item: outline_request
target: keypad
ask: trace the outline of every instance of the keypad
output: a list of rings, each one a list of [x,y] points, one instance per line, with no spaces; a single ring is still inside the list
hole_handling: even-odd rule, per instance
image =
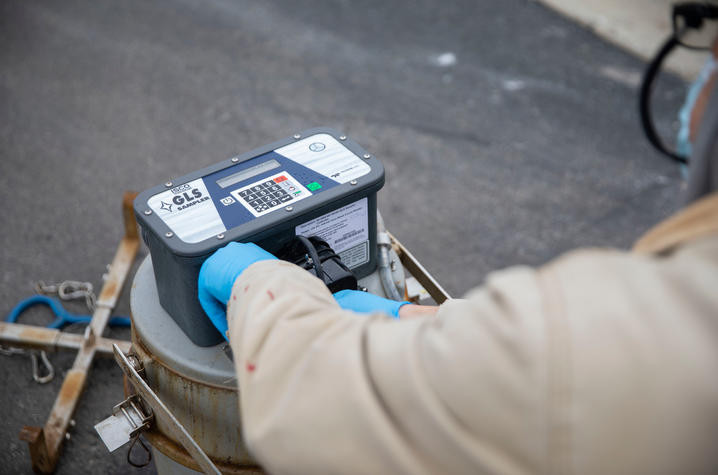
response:
[[[238,192],[239,197],[258,213],[263,212],[293,200],[296,196],[302,193],[291,180],[288,180],[286,176],[281,175],[271,180],[269,180]]]

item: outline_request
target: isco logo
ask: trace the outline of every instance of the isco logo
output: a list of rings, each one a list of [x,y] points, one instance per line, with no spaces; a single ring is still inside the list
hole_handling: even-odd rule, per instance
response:
[[[184,183],[186,184],[183,184],[171,189],[172,193],[176,195],[185,191],[189,189],[190,189],[190,187],[189,183]]]

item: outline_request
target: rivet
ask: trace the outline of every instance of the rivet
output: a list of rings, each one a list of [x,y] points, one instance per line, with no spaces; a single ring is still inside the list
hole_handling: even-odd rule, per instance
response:
[[[173,232],[168,231],[168,232],[165,233],[165,237],[170,238],[174,235]]]
[[[144,369],[141,362],[135,354],[128,354],[127,357],[129,363],[132,368],[139,373],[140,373],[145,370]]]
[[[69,441],[71,438],[71,434],[69,433],[65,433],[65,439]]]
[[[295,139],[300,139],[301,137],[301,135],[299,134],[294,134],[293,137]]]
[[[357,181],[355,180],[351,180],[350,183],[352,185],[357,185]]]
[[[291,206],[287,206],[286,205],[285,210],[289,212],[293,211],[293,207]]]
[[[239,158],[238,157],[235,157],[231,158],[231,160],[233,163],[237,163],[239,160]]]
[[[367,153],[362,156],[364,157],[362,158],[367,159],[371,158],[371,154]]]
[[[346,140],[347,138],[347,136],[345,135],[340,135],[339,139],[342,141]]]
[[[165,183],[165,186],[169,188],[170,186],[171,188],[173,184],[172,181],[169,181]]]
[[[218,240],[224,239],[225,235],[222,233],[221,233],[216,236]]]
[[[150,215],[152,214],[152,210],[148,209],[144,211],[145,216],[146,215]]]
[[[71,427],[75,427],[76,425],[76,421],[74,419],[70,419],[69,422],[69,426]]]

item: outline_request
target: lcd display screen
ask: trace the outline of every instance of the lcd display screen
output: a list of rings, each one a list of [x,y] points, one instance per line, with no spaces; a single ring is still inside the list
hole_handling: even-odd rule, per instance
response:
[[[280,165],[278,161],[272,159],[267,161],[230,175],[217,180],[217,184],[222,188],[226,188],[233,185],[244,181],[262,173],[278,168]]]

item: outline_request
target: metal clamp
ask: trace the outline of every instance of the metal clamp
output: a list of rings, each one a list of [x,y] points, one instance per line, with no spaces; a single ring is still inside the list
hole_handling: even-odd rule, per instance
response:
[[[115,406],[112,411],[112,415],[94,426],[100,437],[110,452],[115,450],[138,436],[143,431],[149,429],[154,416],[151,409],[147,409],[138,395],[134,394]]]
[[[129,434],[131,438],[140,433],[141,431],[149,429],[153,416],[151,409],[146,412],[142,409],[143,405],[139,397],[136,394],[129,397],[113,408],[113,415],[121,411],[132,428]]]

